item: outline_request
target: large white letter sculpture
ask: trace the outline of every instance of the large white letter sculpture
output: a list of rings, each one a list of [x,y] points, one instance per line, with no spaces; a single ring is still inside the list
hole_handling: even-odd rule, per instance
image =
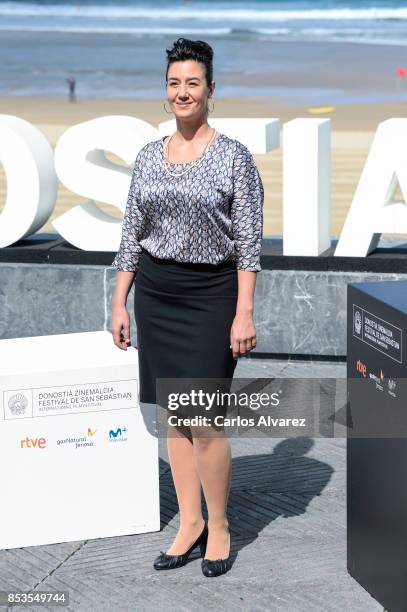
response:
[[[280,147],[280,120],[276,118],[211,118],[210,123],[211,127],[228,136],[236,139],[246,145],[252,154],[263,154]],[[165,122],[159,124],[159,130],[162,135],[172,134],[176,128],[176,123],[174,118]]]
[[[54,226],[61,236],[79,249],[101,251],[117,251],[120,242],[122,221],[102,211],[94,200],[116,205],[124,214],[132,171],[127,167],[109,162],[104,152],[111,151],[130,165],[143,145],[175,130],[175,118],[162,123],[157,128],[140,119],[126,116],[106,116],[84,122],[67,129],[58,141],[53,159],[52,149],[41,132],[25,120],[9,115],[0,115],[0,163],[4,165],[7,182],[6,204],[0,216],[0,247],[6,247],[39,230],[48,220],[54,209],[59,179],[68,189],[89,199],[83,204],[76,206],[53,221]],[[298,118],[283,125],[283,191],[284,255],[317,256],[330,247],[330,119]],[[381,233],[407,233],[407,202],[393,202],[398,180],[405,200],[407,191],[407,119],[396,118],[383,121],[379,125],[335,252],[336,256],[365,256],[377,246]],[[262,154],[279,147],[280,130],[278,118],[222,118],[211,120],[211,124],[221,132],[244,143],[253,154]]]
[[[54,208],[58,185],[54,167],[53,151],[45,136],[35,127],[27,121],[11,115],[0,114],[0,161],[3,165],[7,183],[7,193],[5,205],[0,216],[0,249],[9,246],[41,229],[51,215]]]
[[[399,118],[385,120],[380,123],[376,132],[373,142],[335,251],[335,256],[345,256],[364,257],[377,247],[381,233],[407,233],[407,209],[406,205],[407,183],[407,119]],[[405,202],[392,202],[397,188],[397,178],[403,195]]]
[[[124,212],[132,173],[126,168],[111,162],[105,157],[104,150],[109,150],[129,164],[134,161],[138,152],[146,142],[158,138],[158,130],[143,120],[126,116],[105,116],[78,124],[65,131],[58,141],[55,151],[55,167],[59,179],[68,189],[91,200],[76,206],[52,221],[54,226],[61,236],[79,249],[97,251],[117,251],[121,234],[121,221],[104,212],[94,201],[97,200],[117,206]]]
[[[287,122],[283,126],[283,255],[317,256],[330,247],[330,175],[331,169],[330,161],[331,157],[330,144],[330,119],[298,118]]]

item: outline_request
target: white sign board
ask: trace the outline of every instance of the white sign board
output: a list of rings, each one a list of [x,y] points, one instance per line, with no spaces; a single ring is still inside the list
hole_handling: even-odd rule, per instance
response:
[[[0,549],[30,546],[158,531],[160,526],[158,451],[158,440],[155,430],[156,408],[152,405],[150,411],[141,410],[138,397],[138,353],[134,346],[122,351],[114,345],[110,332],[101,331],[0,340],[0,442],[2,507],[0,526]]]

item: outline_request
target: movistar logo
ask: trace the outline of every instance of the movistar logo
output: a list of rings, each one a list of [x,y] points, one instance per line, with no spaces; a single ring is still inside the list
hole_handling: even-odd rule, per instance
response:
[[[109,433],[109,438],[116,438],[123,435],[123,434],[127,432],[127,428],[123,427],[125,428],[119,428],[116,430],[110,430]]]

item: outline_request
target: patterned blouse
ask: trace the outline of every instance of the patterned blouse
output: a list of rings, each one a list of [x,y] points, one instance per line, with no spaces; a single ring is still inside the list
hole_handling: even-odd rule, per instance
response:
[[[173,259],[179,262],[211,263],[217,264],[227,260],[234,260],[238,270],[261,271],[260,255],[263,226],[263,212],[264,192],[263,185],[252,155],[246,145],[219,132],[203,155],[200,163],[180,177],[169,176],[162,165],[164,159],[163,138],[147,143],[139,152],[136,158],[123,221],[120,247],[111,266],[120,271],[137,271],[139,256],[143,248],[158,258]],[[171,163],[170,170],[176,173],[186,169],[191,162]]]

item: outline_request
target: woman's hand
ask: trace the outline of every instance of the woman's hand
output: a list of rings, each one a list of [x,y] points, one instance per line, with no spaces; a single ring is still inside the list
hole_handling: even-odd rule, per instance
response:
[[[231,343],[230,348],[232,348],[233,356],[234,359],[249,353],[256,345],[257,340],[255,327],[254,325],[252,313],[237,313],[235,317],[232,325],[230,339]]]
[[[127,346],[130,342],[130,318],[126,308],[126,306],[115,306],[112,313],[111,330],[110,330],[112,334],[114,343],[117,347],[123,350],[127,350]]]

